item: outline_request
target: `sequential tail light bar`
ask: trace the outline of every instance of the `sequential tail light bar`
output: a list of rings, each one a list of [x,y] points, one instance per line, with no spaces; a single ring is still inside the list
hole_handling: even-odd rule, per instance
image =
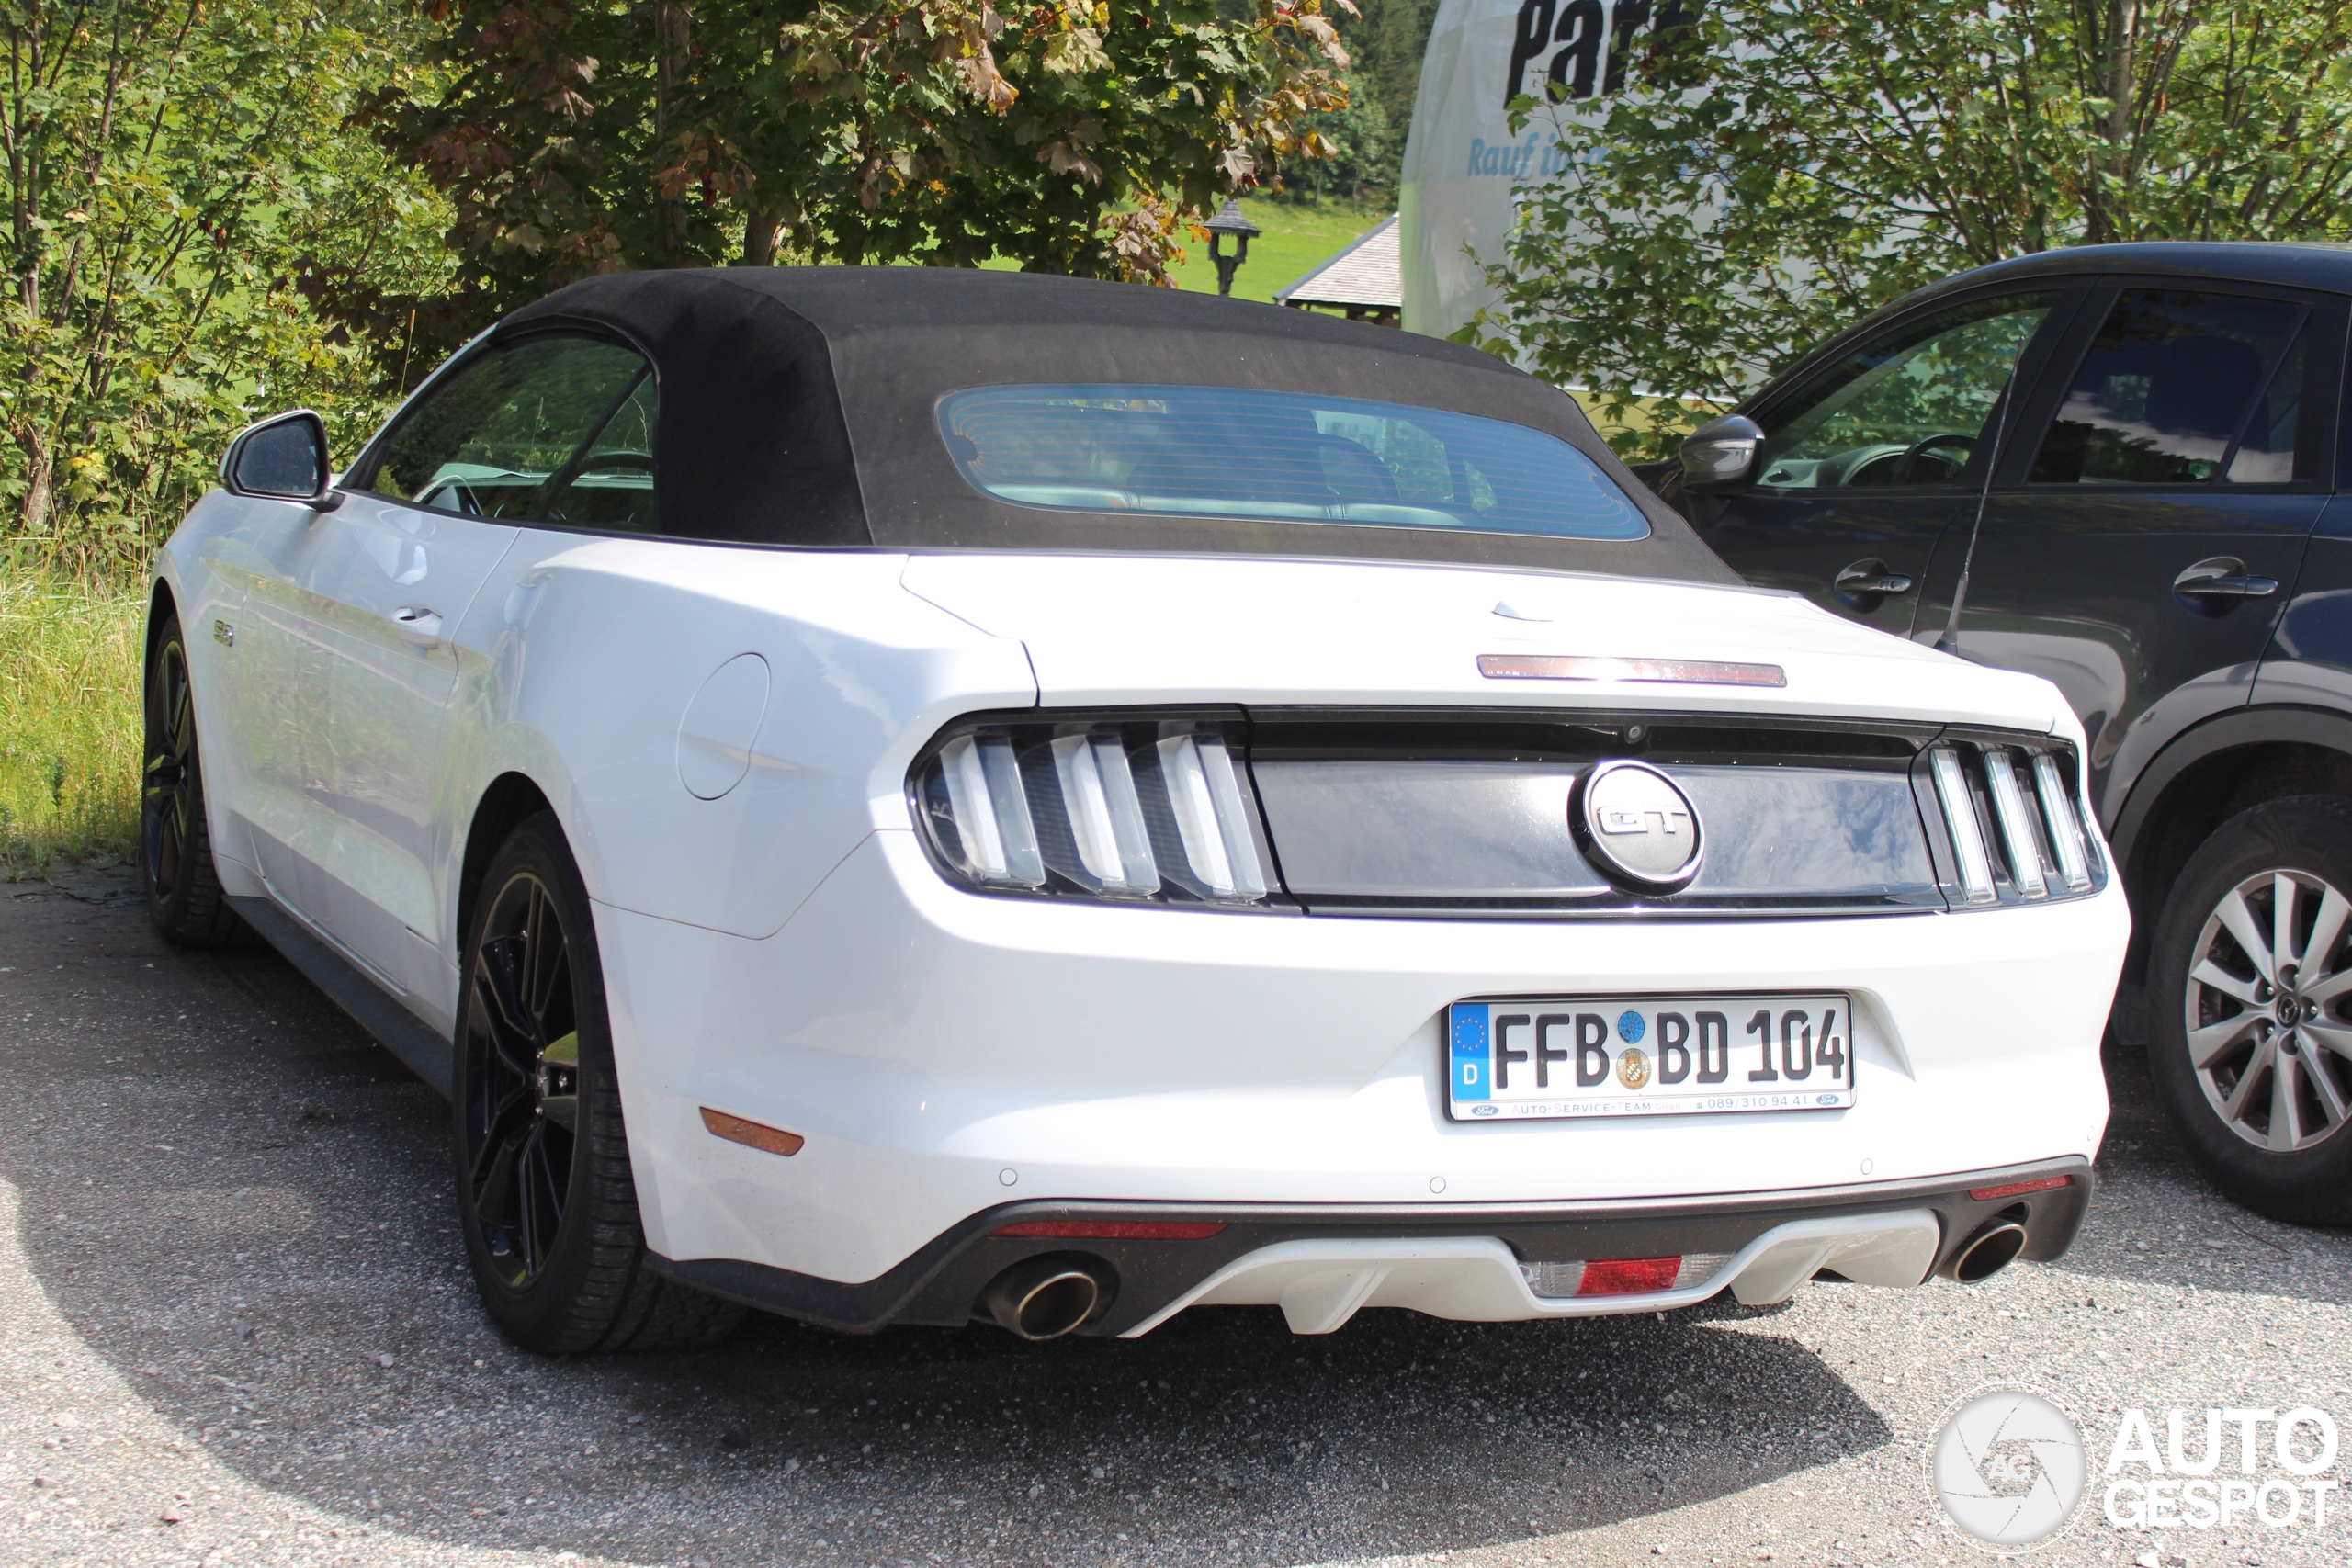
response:
[[[1239,725],[1214,719],[1073,716],[971,724],[950,731],[917,765],[910,783],[914,810],[937,863],[954,880],[983,891],[1248,908],[1267,902],[1271,879],[1239,742]]]
[[[2076,897],[2097,889],[2094,852],[2068,782],[2073,760],[2047,748],[1962,740],[1936,745],[1928,754],[1928,775],[1951,847],[1960,902],[1973,908]]]

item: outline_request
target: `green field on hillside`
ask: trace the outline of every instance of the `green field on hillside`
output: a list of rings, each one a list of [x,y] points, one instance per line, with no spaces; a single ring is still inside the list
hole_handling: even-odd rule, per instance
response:
[[[1245,214],[1265,232],[1251,242],[1248,258],[1236,274],[1234,298],[1271,302],[1276,290],[1293,282],[1389,216],[1387,209],[1331,201],[1310,207],[1258,198],[1244,198],[1240,204]],[[1187,256],[1173,273],[1185,290],[1216,293],[1217,276],[1206,243],[1186,237],[1182,243]],[[1015,263],[1000,258],[982,265],[989,270],[1016,270]]]
[[[1388,214],[1384,210],[1330,202],[1310,207],[1262,199],[1244,199],[1240,204],[1245,214],[1266,232],[1250,243],[1250,254],[1236,275],[1234,297],[1263,301],[1383,220]],[[1214,293],[1216,288],[1216,271],[1205,243],[1186,241],[1187,260],[1177,273],[1181,288]]]

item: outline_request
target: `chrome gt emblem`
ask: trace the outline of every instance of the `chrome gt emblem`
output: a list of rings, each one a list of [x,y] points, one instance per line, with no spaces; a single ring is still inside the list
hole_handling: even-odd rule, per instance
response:
[[[1699,868],[1703,831],[1696,807],[1677,785],[1657,769],[1638,761],[1620,761],[1600,764],[1585,775],[1570,807],[1570,818],[1581,846],[1600,863],[1598,868],[1645,891],[1670,891],[1687,885]]]

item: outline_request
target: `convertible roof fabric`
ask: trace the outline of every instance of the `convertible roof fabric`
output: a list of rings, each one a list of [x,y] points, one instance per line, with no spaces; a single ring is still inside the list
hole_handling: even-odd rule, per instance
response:
[[[1451,562],[1721,582],[1739,581],[1612,455],[1571,397],[1485,353],[1432,338],[1204,294],[1036,275],[918,267],[704,268],[616,274],[577,282],[505,318],[492,340],[568,324],[615,333],[648,355],[659,378],[658,513],[674,533],[703,539],[771,546],[1278,555]],[[1653,530],[1641,541],[1606,541],[1336,524],[1045,510],[986,496],[959,475],[937,430],[934,406],[943,395],[982,385],[1106,382],[1250,388],[1372,400],[1484,415],[1555,434],[1589,457],[1639,503]]]

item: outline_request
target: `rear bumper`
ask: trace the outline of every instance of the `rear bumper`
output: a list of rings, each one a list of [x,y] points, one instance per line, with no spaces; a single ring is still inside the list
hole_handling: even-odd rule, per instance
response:
[[[652,1249],[676,1260],[731,1259],[876,1291],[957,1228],[1010,1202],[1152,1206],[1243,1216],[1397,1215],[1453,1235],[1496,1234],[1474,1216],[1612,1214],[1670,1198],[1721,1214],[1729,1193],[1847,1190],[2096,1153],[2108,1111],[2098,1042],[2128,928],[2120,886],[2085,900],[1978,914],[1698,922],[1387,919],[1229,915],[978,897],[944,884],[907,830],[873,833],[773,938],[745,939],[600,905],[596,917],[639,1203]],[[1446,1111],[1445,1008],[1464,997],[1781,993],[1849,993],[1859,1099],[1851,1109],[1593,1119],[1454,1121]],[[807,1142],[790,1159],[710,1135],[703,1108],[789,1132]]]
[[[1117,1283],[1107,1305],[1080,1332],[1129,1337],[1147,1333],[1191,1304],[1279,1304],[1296,1333],[1331,1332],[1365,1306],[1400,1307],[1462,1321],[1498,1321],[1670,1310],[1730,1292],[1748,1305],[1778,1301],[1823,1270],[1862,1283],[1909,1287],[1944,1268],[1971,1235],[1999,1218],[2018,1219],[2029,1233],[2022,1257],[2043,1261],[2064,1254],[2080,1229],[2093,1187],[2088,1163],[2072,1156],[1928,1179],[1754,1195],[1464,1208],[1448,1205],[1269,1205],[1042,1201],[1002,1204],[968,1217],[876,1279],[852,1285],[748,1261],[652,1259],[658,1270],[725,1298],[837,1329],[866,1333],[898,1323],[955,1326],[987,1315],[978,1301],[988,1283],[1014,1264],[1045,1254],[1080,1254],[1108,1269]],[[1523,1263],[1720,1254],[1728,1260],[1683,1288],[1641,1293],[1557,1297],[1536,1294]],[[1193,1222],[1224,1226],[1202,1239],[1001,1236],[1005,1226],[1040,1222],[1084,1224]],[[2023,1194],[1975,1194],[2063,1177],[2064,1185]]]

